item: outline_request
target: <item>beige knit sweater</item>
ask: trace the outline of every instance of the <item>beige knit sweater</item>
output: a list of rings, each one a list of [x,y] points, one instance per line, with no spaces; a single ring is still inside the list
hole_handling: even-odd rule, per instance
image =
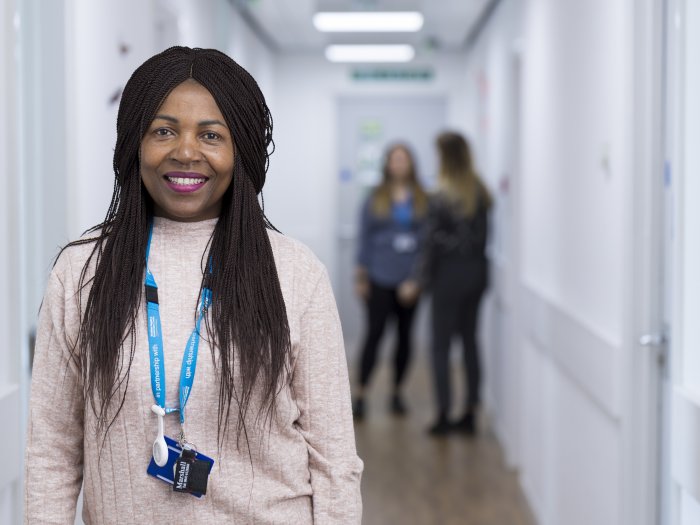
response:
[[[293,356],[292,378],[278,397],[277,412],[270,432],[248,421],[249,451],[243,439],[239,450],[235,445],[235,408],[231,408],[234,430],[219,453],[217,447],[218,381],[207,342],[201,341],[195,381],[187,406],[186,437],[203,453],[216,459],[205,498],[173,492],[170,486],[146,474],[158,421],[149,408],[154,402],[151,389],[145,307],[141,309],[136,334],[136,347],[124,406],[108,434],[103,449],[95,434],[95,415],[83,401],[79,370],[68,358],[70,341],[75,341],[80,319],[76,294],[79,275],[92,246],[71,247],[62,254],[50,276],[40,316],[32,382],[26,454],[26,522],[72,524],[81,483],[84,491],[83,520],[89,524],[128,524],[153,523],[176,524],[352,524],[361,522],[360,480],[363,464],[356,454],[346,360],[340,324],[327,273],[315,256],[301,244],[271,231],[270,237],[290,325]],[[200,260],[217,219],[195,223],[181,223],[156,217],[149,266],[158,284],[165,360],[167,405],[177,405],[180,367],[187,338],[191,334],[202,275]],[[165,416],[165,434],[176,438],[180,426],[177,414]],[[250,412],[256,415],[260,399],[252,399]]]

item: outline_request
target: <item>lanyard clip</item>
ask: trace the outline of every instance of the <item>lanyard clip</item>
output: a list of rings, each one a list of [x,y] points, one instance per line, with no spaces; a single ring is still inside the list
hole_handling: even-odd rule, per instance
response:
[[[180,447],[184,449],[187,442],[185,436],[184,426],[182,423],[180,426],[180,431],[178,437],[178,443]]]
[[[193,450],[196,452],[197,449],[195,445],[187,440],[185,436],[184,424],[181,424],[179,433],[178,438],[178,444],[182,450]]]

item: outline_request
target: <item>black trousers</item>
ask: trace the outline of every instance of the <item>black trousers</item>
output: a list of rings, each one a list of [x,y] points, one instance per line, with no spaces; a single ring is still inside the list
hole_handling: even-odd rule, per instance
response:
[[[369,298],[366,303],[367,317],[367,331],[362,353],[360,367],[360,384],[365,387],[369,382],[370,377],[375,366],[380,342],[388,319],[392,316],[396,318],[398,334],[396,350],[394,356],[394,386],[398,388],[401,384],[405,375],[411,354],[411,329],[416,305],[404,306],[398,301],[396,288],[388,288],[380,286],[375,283],[371,283]]]
[[[456,334],[461,337],[463,348],[463,363],[467,389],[466,410],[475,409],[480,403],[481,370],[476,336],[480,303],[486,287],[485,283],[477,286],[461,287],[451,280],[444,280],[437,283],[433,290],[432,305],[432,358],[434,383],[439,414],[448,417],[451,407],[451,393],[449,360],[452,337]]]

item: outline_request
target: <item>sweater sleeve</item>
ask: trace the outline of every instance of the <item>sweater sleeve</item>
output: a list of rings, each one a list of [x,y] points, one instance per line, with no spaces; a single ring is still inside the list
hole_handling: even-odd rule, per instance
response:
[[[356,452],[350,397],[350,389],[341,326],[329,279],[324,267],[301,320],[300,346],[294,369],[293,386],[300,414],[297,424],[308,446],[314,525],[349,524],[360,524],[362,511],[360,484],[363,464]]]
[[[50,276],[40,311],[34,357],[25,458],[25,524],[74,524],[76,505],[82,482],[83,470],[83,400],[79,369],[70,353],[70,341],[79,323],[79,312],[72,286],[65,286],[59,275],[60,260]]]

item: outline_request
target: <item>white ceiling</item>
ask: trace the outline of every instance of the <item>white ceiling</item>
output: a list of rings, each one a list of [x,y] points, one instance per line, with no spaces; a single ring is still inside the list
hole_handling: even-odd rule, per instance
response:
[[[413,44],[419,55],[423,52],[456,51],[464,48],[468,36],[490,4],[490,0],[232,0],[235,4],[271,45],[278,51],[284,53],[311,52],[322,52],[326,45],[333,43],[406,43]],[[424,26],[418,33],[322,33],[316,30],[312,23],[312,15],[319,10],[328,11],[395,11],[418,10],[424,15]]]

